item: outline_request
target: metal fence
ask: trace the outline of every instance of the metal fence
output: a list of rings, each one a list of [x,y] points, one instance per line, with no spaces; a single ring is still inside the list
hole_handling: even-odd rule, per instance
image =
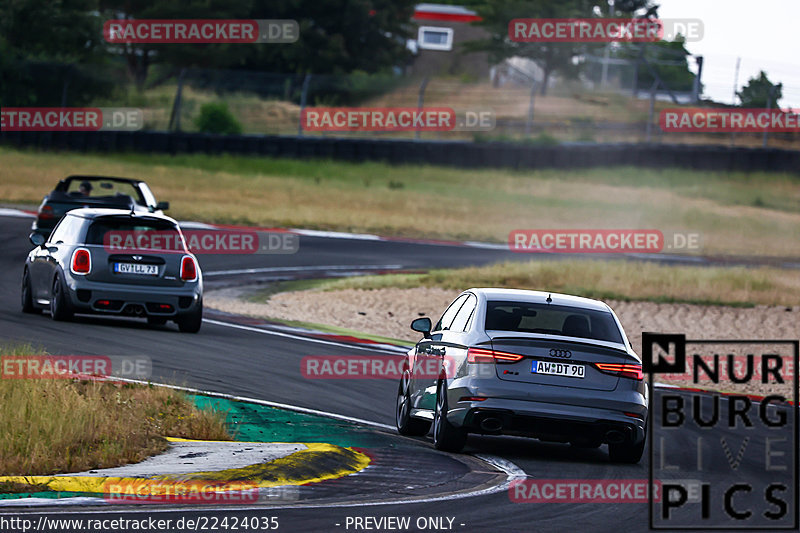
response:
[[[683,143],[794,149],[800,148],[800,135],[789,133],[772,133],[767,139],[760,133],[665,133],[658,127],[658,113],[667,108],[690,101],[695,92],[666,91],[660,86],[645,90],[635,84],[631,61],[609,60],[604,87],[595,83],[602,58],[587,56],[586,61],[596,66],[585,70],[584,79],[556,81],[542,97],[539,82],[526,76],[506,76],[500,84],[497,79],[473,80],[451,77],[416,79],[397,74],[302,75],[214,69],[153,69],[143,90],[132,85],[124,65],[59,65],[30,62],[15,66],[0,92],[3,106],[35,105],[40,106],[112,106],[140,108],[143,113],[145,131],[199,132],[198,118],[205,104],[223,103],[245,134],[319,136],[323,137],[522,142],[544,144],[567,142]],[[304,132],[300,120],[302,108],[318,106],[452,107],[457,112],[475,109],[492,110],[496,118],[493,129],[417,133],[413,132]],[[38,91],[34,102],[24,101],[31,91]]]

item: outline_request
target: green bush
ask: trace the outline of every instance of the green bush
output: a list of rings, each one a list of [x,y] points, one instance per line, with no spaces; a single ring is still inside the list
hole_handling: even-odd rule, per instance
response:
[[[199,131],[206,133],[223,134],[242,134],[242,126],[229,110],[226,104],[221,102],[215,103],[207,103],[201,106],[199,116],[196,118],[195,123]]]

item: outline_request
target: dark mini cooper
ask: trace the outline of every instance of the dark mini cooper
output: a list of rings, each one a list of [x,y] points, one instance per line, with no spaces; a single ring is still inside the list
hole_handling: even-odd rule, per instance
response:
[[[28,255],[24,266],[21,295],[23,312],[33,313],[48,310],[54,320],[68,320],[76,313],[85,313],[146,318],[149,324],[161,325],[170,320],[175,321],[182,332],[198,332],[202,322],[202,276],[196,257],[186,249],[185,241],[176,221],[163,215],[138,213],[119,209],[76,209],[67,213],[56,226],[48,239],[36,232],[30,234],[31,241],[36,247]],[[141,242],[168,244],[142,248]]]
[[[462,450],[468,433],[518,435],[592,448],[608,444],[610,458],[617,462],[638,463],[644,450],[649,394],[643,375],[641,360],[633,350],[615,314],[604,302],[579,297],[534,291],[499,289],[471,289],[461,294],[448,308],[434,327],[428,318],[417,318],[411,326],[425,336],[408,354],[396,401],[396,423],[398,431],[405,435],[425,435],[433,424],[434,446],[451,452]]]
[[[38,210],[37,217],[32,226],[33,231],[41,234],[47,238],[55,225],[67,211],[80,208],[109,208],[124,209],[141,213],[154,213],[161,214],[170,207],[168,202],[157,202],[152,192],[144,181],[134,179],[98,176],[69,176],[59,182],[53,190],[44,198]]]

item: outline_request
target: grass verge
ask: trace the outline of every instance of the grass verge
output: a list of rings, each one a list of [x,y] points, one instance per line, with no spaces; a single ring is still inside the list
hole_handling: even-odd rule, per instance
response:
[[[141,461],[166,449],[168,445],[164,437],[170,436],[195,439],[230,440],[225,424],[225,413],[200,410],[181,392],[161,387],[66,379],[0,379],[0,472],[4,475],[47,475],[113,467]],[[43,353],[28,346],[0,346],[0,353],[5,356],[35,355]],[[37,488],[1,486],[0,492],[28,492]]]
[[[736,306],[771,305],[795,306],[800,299],[800,280],[794,271],[768,268],[668,266],[659,264],[622,261],[596,261],[562,260],[556,261],[507,262],[489,266],[454,269],[439,269],[420,274],[394,274],[356,277],[321,281],[316,288],[320,290],[437,287],[445,289],[462,290],[471,287],[495,287],[546,290],[602,299],[650,301],[654,302]]]
[[[430,166],[391,165],[375,162],[359,164],[321,160],[298,160],[240,156],[111,154],[103,155],[25,151],[0,148],[0,202],[36,204],[64,175],[81,173],[137,177],[147,180],[160,200],[171,201],[170,215],[180,219],[245,225],[299,227],[401,236],[505,242],[511,229],[633,228],[700,234],[702,246],[698,253],[787,256],[800,256],[800,240],[790,238],[800,233],[800,190],[797,176],[787,174],[706,172],[666,169],[613,168],[564,171],[549,170],[521,171],[498,169],[470,170]]]

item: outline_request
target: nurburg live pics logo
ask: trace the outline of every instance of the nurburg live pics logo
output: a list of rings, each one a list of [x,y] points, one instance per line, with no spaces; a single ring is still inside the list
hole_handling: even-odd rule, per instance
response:
[[[644,371],[648,373],[651,395],[648,434],[650,483],[649,520],[651,529],[718,530],[798,530],[798,363],[800,344],[797,340],[687,340],[683,334],[660,334],[643,332],[642,337],[642,359]],[[681,384],[692,382],[689,388],[672,387],[666,383],[654,390],[654,374],[660,374],[659,381],[681,376]],[[660,485],[660,498],[654,498],[652,487]],[[750,394],[753,390],[767,391],[763,397]],[[713,381],[714,390],[698,388]]]

